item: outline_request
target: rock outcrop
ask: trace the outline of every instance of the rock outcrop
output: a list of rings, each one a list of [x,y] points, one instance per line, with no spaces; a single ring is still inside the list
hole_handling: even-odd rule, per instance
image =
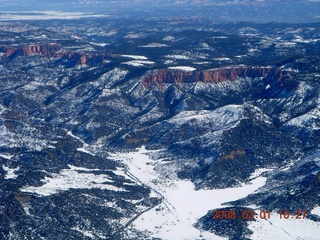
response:
[[[227,67],[207,70],[199,71],[189,71],[169,69],[162,69],[156,70],[142,78],[143,85],[147,88],[153,85],[160,85],[170,83],[178,84],[179,83],[204,82],[213,83],[217,83],[222,82],[228,80],[235,80],[239,78],[244,78],[248,77],[253,78],[259,78],[271,77],[275,78],[280,79],[284,76],[289,76],[290,72],[278,68],[270,67],[246,66],[231,66]]]
[[[2,45],[1,48],[1,52],[4,52],[4,54],[7,58],[22,55],[26,56],[39,55],[51,57],[55,56],[55,54],[63,47],[59,44],[55,43],[46,43],[44,44],[38,44],[20,47],[15,47]]]
[[[46,44],[40,44],[22,47],[23,55],[27,56],[32,55],[42,55],[52,57],[56,54],[55,53],[61,49],[61,45],[56,43],[50,43]]]
[[[13,47],[9,47],[5,49],[6,55],[6,57],[9,57],[15,53],[18,49]]]
[[[46,43],[44,44],[38,44],[26,46],[18,47],[8,46],[4,45],[0,45],[0,50],[6,58],[13,58],[17,56],[33,56],[37,55],[46,57],[63,58],[70,60],[78,64],[93,64],[100,63],[104,61],[113,58],[117,58],[121,55],[113,54],[98,54],[82,52],[70,51],[65,51],[61,45],[56,43]]]

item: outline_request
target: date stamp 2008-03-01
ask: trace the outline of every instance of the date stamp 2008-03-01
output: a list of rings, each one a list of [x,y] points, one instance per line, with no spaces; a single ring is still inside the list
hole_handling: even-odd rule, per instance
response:
[[[272,215],[270,210],[262,210],[258,211],[250,210],[244,210],[240,211],[232,210],[213,210],[213,214],[212,219],[216,220],[223,219],[231,219],[229,220],[236,219],[250,220],[255,219],[270,219]],[[281,210],[277,212],[280,219],[305,219],[307,216],[307,210],[296,210],[295,212],[291,212],[288,210]]]

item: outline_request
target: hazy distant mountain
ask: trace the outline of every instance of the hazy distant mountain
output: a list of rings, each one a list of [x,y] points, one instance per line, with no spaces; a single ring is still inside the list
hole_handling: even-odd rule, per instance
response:
[[[127,17],[148,17],[188,17],[211,18],[217,21],[251,21],[268,22],[272,21],[287,22],[314,22],[319,21],[320,14],[320,1],[284,0],[236,0],[232,1],[212,0],[166,0],[162,1],[156,0],[149,1],[143,0],[74,0],[70,1],[62,0],[46,0],[42,1],[28,0],[5,0],[1,2],[0,11],[42,11],[46,10],[63,11],[75,11],[94,12],[112,14],[118,17],[126,16]],[[172,8],[173,4],[176,7]]]

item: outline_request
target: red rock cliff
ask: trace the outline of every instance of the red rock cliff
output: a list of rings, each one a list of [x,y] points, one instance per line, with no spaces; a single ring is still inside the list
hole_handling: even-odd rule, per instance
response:
[[[50,43],[48,44],[40,44],[28,46],[22,47],[23,55],[29,56],[30,55],[42,55],[51,57],[55,55],[56,52],[60,50],[61,46],[61,45],[54,43]]]
[[[56,43],[47,43],[43,44],[38,44],[20,47],[15,47],[3,45],[0,45],[0,52],[4,53],[3,55],[8,58],[18,56],[31,56],[36,55],[48,57],[61,58],[65,58],[73,61],[79,64],[95,64],[103,62],[107,60],[120,57],[120,55],[114,54],[103,54],[91,53],[81,52],[65,51],[61,45]]]
[[[9,57],[15,53],[18,49],[13,47],[7,47],[6,50],[6,57]]]
[[[261,77],[274,76],[280,78],[284,75],[288,75],[288,72],[284,72],[277,68],[268,67],[240,66],[233,66],[231,67],[226,67],[222,68],[199,71],[188,71],[168,69],[164,69],[156,70],[151,73],[146,75],[142,79],[143,84],[146,88],[153,85],[160,85],[168,83],[179,83],[202,82],[206,82],[215,83],[222,82],[228,80],[234,80],[238,78],[243,78],[248,77],[252,78]]]

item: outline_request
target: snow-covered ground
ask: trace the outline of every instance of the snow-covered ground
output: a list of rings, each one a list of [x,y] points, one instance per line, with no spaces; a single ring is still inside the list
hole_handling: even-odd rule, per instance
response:
[[[172,55],[167,55],[164,57],[171,59],[177,59],[184,60],[188,60],[191,58],[189,57],[184,55],[178,54],[170,54]]]
[[[150,44],[140,46],[140,47],[149,48],[155,48],[164,47],[168,47],[168,45],[167,44],[157,43],[148,43]]]
[[[215,36],[211,38],[215,39],[225,39],[229,37],[226,36]]]
[[[18,175],[14,172],[21,170],[20,169],[19,167],[15,168],[10,168],[3,165],[2,167],[5,172],[6,170],[6,174],[4,178],[7,179],[13,179],[17,178]]]
[[[78,148],[75,150],[89,154],[93,156],[95,155],[93,154],[85,148],[83,146],[82,148]]]
[[[120,55],[123,57],[129,58],[137,60],[147,60],[148,58],[144,56],[136,55]]]
[[[227,207],[223,203],[243,198],[257,190],[265,184],[267,178],[260,176],[265,172],[271,171],[275,169],[258,169],[251,175],[249,183],[243,183],[240,187],[223,189],[205,190],[200,190],[196,191],[192,182],[178,179],[174,176],[171,178],[165,177],[156,171],[155,167],[165,163],[160,159],[152,160],[148,155],[157,151],[149,151],[142,147],[135,152],[111,154],[113,159],[120,160],[128,166],[125,175],[138,183],[150,187],[152,195],[157,196],[163,199],[161,204],[139,216],[136,220],[131,223],[130,228],[137,229],[149,233],[152,237],[169,240],[182,239],[211,239],[215,240],[224,239],[212,233],[201,231],[192,226],[198,219],[207,214],[209,210],[222,207]],[[257,219],[249,222],[249,228],[253,233],[249,238],[256,240],[272,239],[290,240],[294,239],[309,240],[314,240],[319,239],[319,234],[320,224],[307,219],[298,219],[294,218],[286,219],[280,219],[279,214],[272,212],[269,220]],[[313,214],[320,215],[320,207],[316,207],[312,211]],[[255,205],[254,208],[259,209]]]
[[[160,174],[153,169],[158,164],[166,164],[159,160],[153,160],[149,158],[148,153],[153,153],[147,150],[143,147],[135,152],[111,154],[113,159],[120,160],[128,166],[127,175],[131,176],[132,180],[149,187],[153,191],[150,193],[163,199],[161,204],[139,216],[130,226],[130,227],[151,233],[153,237],[172,240],[179,239],[195,239],[199,238],[210,239],[225,239],[208,232],[203,232],[193,227],[193,224],[201,217],[207,214],[209,210],[221,207],[223,203],[245,197],[265,184],[266,178],[262,177],[257,177],[250,182],[241,186],[242,187],[214,190],[200,190],[196,191],[193,184],[189,181],[181,180],[173,176],[171,179]]]
[[[312,211],[311,209],[311,213],[319,216],[320,218],[320,206],[315,207]]]
[[[67,131],[67,135],[68,135],[78,140],[83,144],[81,148],[77,148],[76,150],[80,152],[83,152],[91,155],[94,156],[95,154],[90,151],[90,147],[89,144],[85,143],[80,137],[74,135],[71,131]]]
[[[124,64],[133,66],[138,67],[146,66],[155,64],[156,63],[152,61],[136,60],[131,60],[133,61],[129,61],[122,63]]]
[[[194,111],[184,111],[177,114],[177,115],[166,121],[177,128],[185,124],[189,124],[194,123],[200,126],[210,123],[211,131],[207,132],[208,141],[214,141],[214,139],[218,139],[225,130],[232,128],[237,126],[241,120],[246,118],[244,111],[240,105],[229,105],[210,111],[206,110]]]
[[[290,119],[286,124],[286,125],[291,126],[295,126],[301,128],[312,130],[319,130],[320,128],[319,124],[318,123],[320,114],[320,110],[316,108],[305,114],[299,116],[295,118]]]
[[[138,55],[122,55],[122,57],[129,58],[129,59],[133,59],[133,60],[125,62],[123,62],[123,64],[139,67],[147,66],[155,64],[155,62],[151,61],[147,61],[148,59],[147,57]]]
[[[172,66],[174,67],[169,67],[169,69],[179,70],[188,71],[195,71],[196,69],[197,68],[186,66]]]
[[[90,44],[97,46],[104,47],[108,45],[110,45],[110,43],[102,43],[90,42]]]
[[[4,158],[8,160],[9,160],[14,156],[12,155],[4,154],[0,154],[0,157]]]
[[[99,169],[89,169],[68,165],[69,169],[64,169],[58,173],[47,173],[51,177],[46,177],[41,181],[45,184],[37,187],[29,186],[19,189],[23,192],[35,193],[42,196],[48,196],[59,192],[60,191],[66,191],[70,189],[90,189],[94,188],[105,189],[113,191],[126,191],[125,189],[112,185],[113,181],[108,175],[102,174],[94,174],[93,171],[99,171]]]
[[[230,61],[231,59],[227,57],[217,57],[219,58],[215,58],[212,60],[221,61]]]
[[[286,240],[320,240],[319,236],[320,223],[316,222],[306,219],[298,219],[294,218],[284,219],[283,217],[281,220],[278,213],[271,213],[270,219],[256,219],[256,221],[249,221],[249,229],[254,233],[250,237],[250,239],[259,240],[257,239],[265,240],[263,239],[274,240],[279,240],[277,239]]]

